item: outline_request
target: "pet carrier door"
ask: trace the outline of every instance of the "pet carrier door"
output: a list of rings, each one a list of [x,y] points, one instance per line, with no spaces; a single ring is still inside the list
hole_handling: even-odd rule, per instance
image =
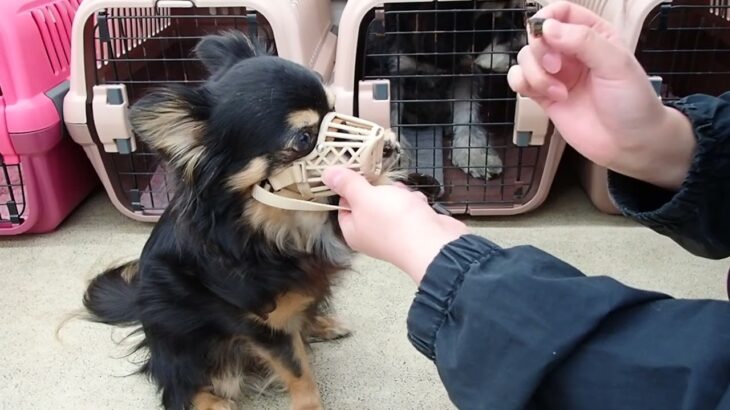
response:
[[[663,101],[671,102],[691,94],[699,93],[717,96],[730,90],[730,0],[676,0],[672,1],[646,0],[629,2],[625,11],[625,22],[623,26],[629,46],[635,49],[635,55],[650,77],[657,80],[656,88]],[[607,213],[619,213],[608,192],[607,171],[582,158],[579,164],[583,185],[596,207]]]
[[[526,19],[541,7],[541,2],[518,0],[405,1],[370,1],[348,2],[341,19],[335,77],[338,110],[351,113],[375,121],[397,133],[407,157],[401,164],[408,172],[411,181],[429,196],[430,200],[451,212],[475,215],[514,214],[534,209],[543,202],[550,187],[564,147],[562,139],[556,136],[543,110],[533,101],[514,94],[508,86],[506,75],[510,66],[516,63],[517,52],[526,44]]]
[[[66,122],[75,140],[84,146],[116,207],[128,217],[145,221],[156,221],[167,206],[174,191],[173,175],[166,170],[165,163],[133,134],[127,122],[128,108],[149,89],[166,84],[199,84],[206,76],[203,66],[192,55],[192,49],[203,36],[229,30],[238,30],[258,39],[275,54],[312,68],[328,79],[334,64],[335,36],[332,32],[328,1],[312,0],[275,2],[267,0],[87,0],[83,4],[74,23],[71,89],[65,101]]]

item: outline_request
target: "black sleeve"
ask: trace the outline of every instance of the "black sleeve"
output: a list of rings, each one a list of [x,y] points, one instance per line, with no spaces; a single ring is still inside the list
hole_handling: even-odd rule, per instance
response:
[[[687,97],[669,105],[684,113],[691,120],[698,144],[688,176],[678,192],[673,192],[609,171],[609,187],[612,198],[625,215],[654,230],[669,237],[686,249],[696,255],[716,259],[730,257],[730,92],[718,97],[697,94]]]
[[[461,409],[562,409],[728,409],[730,403],[730,303],[705,300],[678,300],[662,294],[630,288],[608,277],[587,277],[573,267],[533,247],[503,249],[480,237],[467,235],[447,245],[431,264],[422,282],[408,315],[408,338],[423,355],[434,361],[451,400]]]

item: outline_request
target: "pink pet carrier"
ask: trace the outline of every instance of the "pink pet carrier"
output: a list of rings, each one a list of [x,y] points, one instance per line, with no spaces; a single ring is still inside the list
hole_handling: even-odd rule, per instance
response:
[[[191,54],[191,50],[204,35],[218,33],[225,30],[240,30],[268,44],[275,54],[314,69],[328,81],[333,68],[336,37],[331,21],[329,0],[85,0],[79,9],[73,24],[70,90],[64,102],[65,121],[74,140],[83,146],[113,203],[121,213],[133,219],[155,222],[166,208],[173,193],[172,175],[166,171],[164,162],[133,135],[127,124],[126,115],[128,108],[151,87],[174,83],[196,84],[207,76],[201,64]]]
[[[730,0],[633,0],[627,4],[623,17],[612,21],[624,31],[628,45],[635,48],[636,56],[649,75],[655,79],[655,87],[663,100],[668,102],[695,93],[718,95],[730,90]],[[578,163],[582,184],[595,206],[606,213],[616,214],[618,211],[608,191],[606,170],[580,157]]]
[[[97,181],[93,169],[81,150],[66,133],[61,120],[62,100],[68,88],[71,22],[81,0],[5,0],[0,15],[0,235],[46,232],[55,229],[74,208],[91,192]]]

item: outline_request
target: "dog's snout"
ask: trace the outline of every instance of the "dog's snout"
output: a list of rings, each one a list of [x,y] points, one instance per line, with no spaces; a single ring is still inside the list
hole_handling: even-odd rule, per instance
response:
[[[385,141],[383,149],[383,158],[391,158],[400,155],[400,150],[401,152],[400,146],[397,142],[391,139]]]

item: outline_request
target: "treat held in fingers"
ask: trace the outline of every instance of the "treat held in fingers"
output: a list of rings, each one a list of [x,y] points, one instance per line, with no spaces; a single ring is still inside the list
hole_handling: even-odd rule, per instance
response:
[[[543,33],[543,26],[546,20],[545,18],[535,17],[531,17],[533,18],[528,19],[528,26],[530,33],[534,37],[538,38],[542,37]]]

